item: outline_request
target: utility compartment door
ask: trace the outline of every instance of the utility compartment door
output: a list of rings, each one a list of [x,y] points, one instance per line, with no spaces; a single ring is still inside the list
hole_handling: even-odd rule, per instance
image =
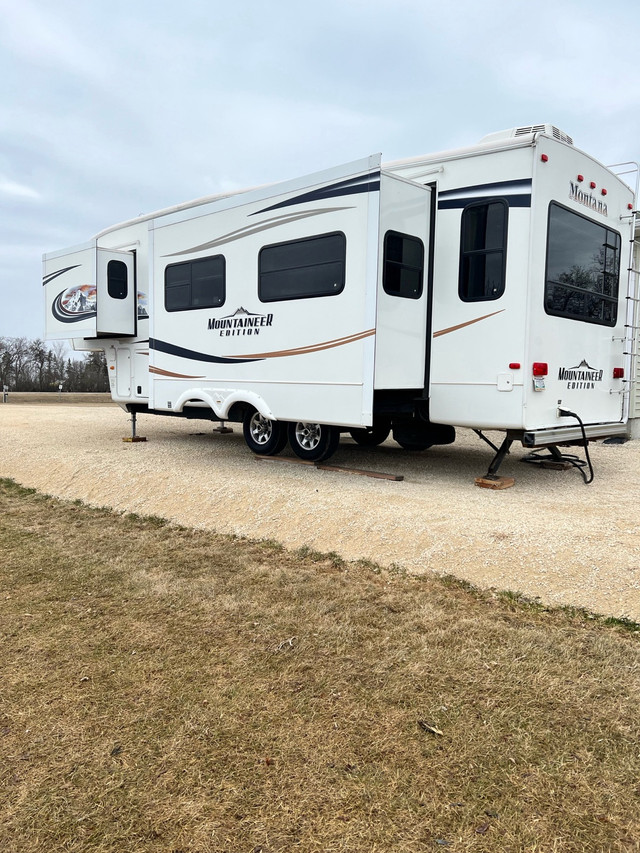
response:
[[[116,389],[118,397],[131,397],[131,354],[129,348],[118,348],[116,352]]]
[[[135,256],[130,252],[112,250],[97,248],[97,335],[132,336],[136,334],[136,322],[137,306],[135,272]]]
[[[96,334],[96,286],[95,277],[96,267],[94,242],[57,252],[49,253],[43,256],[43,282],[45,305],[45,336],[47,340],[63,340],[71,338],[94,338]]]

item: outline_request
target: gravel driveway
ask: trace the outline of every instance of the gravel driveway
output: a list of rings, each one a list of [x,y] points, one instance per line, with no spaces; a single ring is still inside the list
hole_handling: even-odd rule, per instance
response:
[[[484,474],[493,452],[470,431],[461,430],[456,444],[408,454],[390,440],[375,450],[363,449],[344,437],[332,464],[404,475],[399,483],[282,462],[256,461],[245,446],[239,425],[227,436],[214,432],[212,423],[145,415],[138,418],[138,432],[149,439],[144,443],[124,443],[121,438],[130,434],[128,416],[116,406],[0,405],[0,475],[56,496],[137,513],[161,515],[177,523],[255,538],[275,539],[292,548],[305,545],[322,552],[336,551],[346,559],[368,558],[385,565],[396,563],[413,573],[451,573],[478,586],[519,591],[551,603],[568,604],[640,621],[640,532],[637,520],[640,491],[640,446],[637,441],[621,445],[592,444],[590,448],[596,476],[593,485],[585,486],[579,472],[545,470],[519,462],[526,452],[517,444],[499,472],[516,478],[515,487],[497,492],[475,487],[474,477]]]

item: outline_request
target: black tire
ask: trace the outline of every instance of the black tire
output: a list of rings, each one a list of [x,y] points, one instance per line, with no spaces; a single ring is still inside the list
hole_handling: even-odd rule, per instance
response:
[[[294,422],[289,424],[288,431],[289,443],[294,454],[303,460],[317,462],[329,458],[337,449],[340,437],[340,432],[336,426],[305,422]]]
[[[379,423],[369,427],[360,429],[360,428],[350,430],[350,435],[357,444],[364,447],[371,447],[379,445],[387,439],[390,433],[391,428],[389,423]]]
[[[405,450],[414,452],[421,451],[428,449],[434,445],[427,443],[417,443],[402,441],[395,439],[399,446]]]
[[[453,426],[427,423],[400,421],[393,424],[393,438],[402,448],[408,451],[423,451],[435,445],[451,444],[455,439],[455,430]]]
[[[256,409],[250,409],[245,415],[243,422],[243,433],[246,444],[252,452],[258,455],[276,455],[284,449],[287,441],[286,423],[279,421],[274,421],[264,417]]]

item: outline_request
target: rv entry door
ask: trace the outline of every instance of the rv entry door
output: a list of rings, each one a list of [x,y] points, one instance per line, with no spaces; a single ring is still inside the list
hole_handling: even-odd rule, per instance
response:
[[[97,248],[97,335],[132,336],[136,334],[137,304],[135,274],[135,255],[131,252],[111,250]]]

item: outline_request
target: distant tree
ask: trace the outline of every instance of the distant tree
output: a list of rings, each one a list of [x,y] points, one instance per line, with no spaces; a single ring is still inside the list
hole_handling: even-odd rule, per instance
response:
[[[50,380],[49,385],[53,390],[57,390],[58,384],[64,380],[66,364],[66,353],[67,347],[65,341],[53,341],[48,351],[48,355],[50,362]]]
[[[4,385],[8,385],[9,375],[11,364],[11,356],[8,347],[8,342],[5,338],[0,338],[0,384]]]
[[[61,382],[66,390],[85,392],[104,392],[109,390],[109,386],[105,354],[101,352],[93,352],[85,354],[77,361],[66,356],[67,347],[65,341],[55,341],[49,348],[40,338],[30,341],[23,337],[18,338],[0,338],[0,385],[6,385],[13,391],[56,390]]]
[[[30,381],[29,358],[29,344],[26,338],[22,337],[5,339],[6,366],[7,364],[5,384],[15,389],[19,389],[29,390]]]
[[[47,360],[47,351],[42,340],[37,339],[28,344],[28,350],[37,389],[41,391],[45,389],[45,371]]]
[[[109,386],[108,373],[105,353],[99,351],[89,353],[85,355],[84,365],[85,381],[87,385],[87,390],[92,390],[96,392],[105,392],[109,391]]]

